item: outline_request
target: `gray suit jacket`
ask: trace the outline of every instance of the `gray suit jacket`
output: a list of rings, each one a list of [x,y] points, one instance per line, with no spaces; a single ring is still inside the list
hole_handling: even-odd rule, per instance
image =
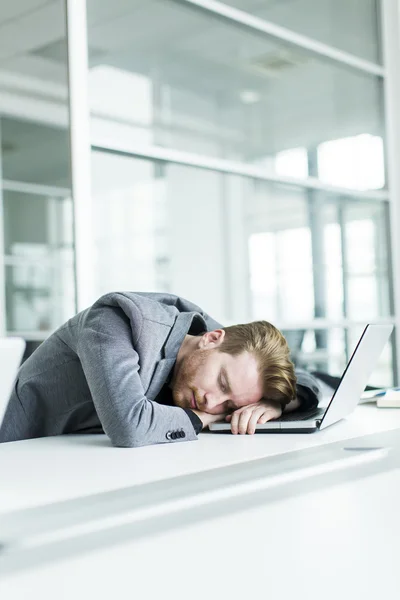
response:
[[[154,401],[171,373],[180,347],[187,333],[212,330],[222,326],[194,304],[182,298],[168,294],[122,292],[106,294],[89,308],[76,315],[51,335],[28,359],[20,369],[0,432],[0,442],[78,432],[105,432],[115,446],[128,447],[196,439],[196,433],[187,412],[178,407],[164,405]],[[299,372],[298,382],[318,393],[316,379],[304,372]]]

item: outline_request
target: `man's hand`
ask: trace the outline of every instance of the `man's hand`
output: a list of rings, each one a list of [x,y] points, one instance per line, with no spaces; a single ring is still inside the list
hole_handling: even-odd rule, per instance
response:
[[[233,434],[255,434],[256,424],[263,424],[270,420],[275,419],[280,417],[282,413],[282,409],[280,403],[272,400],[264,401],[264,400],[238,409],[231,414],[226,416],[226,420],[231,422],[231,430]]]
[[[199,417],[203,424],[203,429],[205,428],[211,423],[219,421],[223,421],[223,420],[226,415],[226,413],[216,414],[211,414],[197,410],[192,409],[192,413],[193,412]]]

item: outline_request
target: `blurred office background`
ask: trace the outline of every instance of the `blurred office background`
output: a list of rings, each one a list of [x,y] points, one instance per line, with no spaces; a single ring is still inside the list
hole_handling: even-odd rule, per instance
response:
[[[106,292],[115,290],[166,291],[192,299],[224,324],[266,318],[284,329],[298,365],[339,374],[366,322],[399,322],[400,308],[396,267],[399,262],[396,231],[400,187],[396,170],[396,63],[400,62],[395,0],[112,0],[15,0],[0,4],[0,159],[2,252],[0,270],[2,329],[7,335],[21,335],[34,347],[61,323]],[[370,383],[387,386],[397,382],[396,330]]]

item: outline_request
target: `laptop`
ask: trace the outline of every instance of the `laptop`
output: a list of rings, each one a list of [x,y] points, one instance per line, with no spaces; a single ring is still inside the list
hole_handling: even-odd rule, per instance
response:
[[[349,361],[342,376],[339,384],[326,408],[317,408],[307,412],[295,411],[284,414],[278,419],[256,426],[256,433],[311,433],[325,428],[346,417],[354,411],[367,384],[368,380],[376,365],[384,347],[393,329],[393,324],[367,324]],[[216,422],[209,425],[210,431],[230,433],[231,429],[230,423],[224,422]]]
[[[0,338],[0,426],[1,426],[12,390],[23,355],[25,347],[25,341],[21,338],[11,337],[9,338]]]

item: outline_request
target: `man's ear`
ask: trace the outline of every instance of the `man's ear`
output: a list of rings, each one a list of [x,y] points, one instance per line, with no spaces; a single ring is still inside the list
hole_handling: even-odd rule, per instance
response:
[[[224,339],[225,335],[225,330],[221,329],[217,329],[210,332],[207,332],[202,335],[200,339],[199,344],[200,349],[209,349],[216,348],[221,345]]]

